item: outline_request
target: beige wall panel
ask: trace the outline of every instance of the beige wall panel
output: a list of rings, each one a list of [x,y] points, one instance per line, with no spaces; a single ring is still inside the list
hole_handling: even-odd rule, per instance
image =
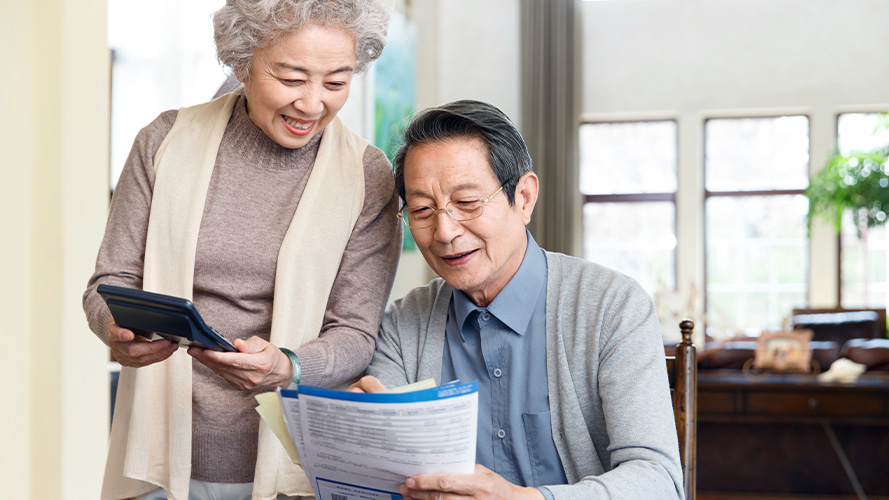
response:
[[[35,2],[12,2],[6,10],[0,32],[5,46],[22,48],[12,52],[9,64],[13,77],[4,79],[3,178],[0,189],[0,230],[5,244],[0,245],[0,270],[3,286],[0,292],[5,348],[0,356],[0,375],[10,383],[3,384],[4,411],[0,417],[0,498],[98,499],[107,445],[109,391],[106,348],[87,330],[79,299],[91,271],[107,213],[108,183],[108,62],[104,0],[47,0]]]

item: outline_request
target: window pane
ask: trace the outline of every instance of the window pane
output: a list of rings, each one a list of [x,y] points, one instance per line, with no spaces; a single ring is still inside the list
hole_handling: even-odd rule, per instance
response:
[[[841,234],[841,298],[842,306],[848,308],[886,308],[889,297],[889,277],[886,272],[889,261],[889,232],[886,227],[865,229],[859,236],[850,212],[844,215]],[[874,133],[881,116],[875,113],[849,113],[840,115],[838,119],[838,146],[843,155],[855,151],[868,151],[885,147],[889,142],[889,130],[884,129]]]
[[[675,288],[675,254],[676,246],[675,223],[675,205],[671,202],[642,202],[638,203],[586,203],[583,210],[584,230],[584,257],[633,277],[651,294],[657,293],[659,285],[671,290]]]
[[[790,316],[792,308],[806,306],[806,296],[808,260],[808,245],[805,221],[808,200],[803,196],[785,196],[713,197],[706,200],[706,218],[707,314],[714,326],[728,328],[736,332],[780,329],[784,319]]]
[[[213,37],[212,13],[225,4],[218,0],[191,0],[184,2],[172,0],[158,0],[150,2],[133,2],[129,0],[108,0],[108,46],[114,50],[111,87],[110,188],[114,189],[137,133],[163,111],[209,101],[226,78],[226,74],[218,62]]]
[[[804,116],[785,116],[781,117],[716,119],[708,119],[705,126],[706,156],[706,190],[711,191],[730,191],[788,189],[804,189],[808,184],[809,140],[808,118]]]
[[[889,129],[883,129],[874,133],[880,119],[880,115],[875,113],[847,113],[839,116],[838,121],[838,148],[842,154],[848,154],[853,151],[867,151],[885,147],[889,142]]]
[[[842,285],[841,296],[842,306],[848,308],[887,308],[887,267],[889,263],[889,233],[886,226],[864,229],[860,238],[853,223],[851,213],[846,212],[842,227],[841,275]]]
[[[675,121],[659,121],[581,124],[580,129],[580,188],[582,194],[670,193],[675,192],[677,185],[676,166],[677,132]]]

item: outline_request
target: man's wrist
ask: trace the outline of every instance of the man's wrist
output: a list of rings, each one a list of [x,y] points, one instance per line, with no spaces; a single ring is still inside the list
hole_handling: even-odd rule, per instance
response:
[[[292,350],[283,347],[279,347],[280,351],[286,355],[292,366],[292,376],[290,385],[287,389],[296,389],[301,380],[301,365],[298,357]]]

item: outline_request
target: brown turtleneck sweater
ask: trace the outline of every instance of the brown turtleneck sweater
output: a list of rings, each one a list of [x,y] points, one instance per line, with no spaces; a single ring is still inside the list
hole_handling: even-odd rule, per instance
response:
[[[228,339],[256,336],[268,340],[270,335],[275,272],[278,252],[303,191],[320,144],[321,134],[300,149],[287,149],[274,142],[249,120],[243,95],[236,104],[220,145],[202,217],[196,253],[193,301],[206,322]],[[372,356],[380,320],[393,281],[401,244],[401,227],[396,218],[398,199],[389,162],[380,150],[369,145],[364,154],[365,204],[343,256],[333,289],[306,292],[330,294],[320,337],[296,350],[302,365],[302,383],[331,387],[363,373]],[[111,314],[95,290],[100,282],[141,289],[144,252],[154,181],[153,157],[174,123],[178,111],[164,112],[138,134],[114,194],[105,234],[83,301],[91,329],[106,343],[105,326]],[[203,364],[193,362],[192,478],[212,482],[253,482],[259,421],[253,392],[235,390]],[[308,243],[323,245],[323,240]]]

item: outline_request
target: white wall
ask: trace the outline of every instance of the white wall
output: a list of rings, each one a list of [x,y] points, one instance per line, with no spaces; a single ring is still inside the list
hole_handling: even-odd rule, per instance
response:
[[[583,30],[583,110],[588,113],[802,106],[832,106],[882,103],[887,101],[886,75],[889,64],[884,52],[889,45],[889,4],[883,0],[664,0],[652,1],[581,2]]]
[[[10,48],[0,101],[4,117],[0,140],[2,179],[0,188],[0,315],[3,319],[0,358],[0,499],[96,499],[99,495],[108,434],[109,392],[106,349],[88,329],[80,305],[80,296],[91,273],[107,210],[108,51],[105,42],[105,0],[41,0],[32,2],[9,2],[0,19],[0,42]]]
[[[404,5],[404,0],[399,0],[399,4],[415,24],[417,39],[417,109],[423,109],[460,99],[474,99],[488,102],[500,108],[520,127],[521,123],[520,103],[519,0],[413,0]],[[415,286],[426,284],[434,274],[429,268],[418,251],[405,251],[402,256],[390,298],[398,298]]]
[[[679,119],[679,154],[678,237],[680,241],[677,280],[684,294],[692,282],[703,284],[702,120],[711,116],[804,113],[810,117],[811,169],[821,168],[835,142],[835,117],[838,112],[861,110],[878,111],[889,109],[889,59],[885,55],[889,42],[889,1],[872,0],[643,0],[581,3],[583,76],[582,115],[585,119],[630,119],[656,117]],[[810,258],[809,297],[811,306],[828,306],[836,304],[837,276],[836,240],[832,230],[821,225],[813,229]]]
[[[418,41],[418,107],[423,108],[442,104],[459,99],[468,98],[486,101],[500,108],[516,123],[520,125],[520,79],[519,0],[413,0],[410,4],[410,16],[417,23]]]

